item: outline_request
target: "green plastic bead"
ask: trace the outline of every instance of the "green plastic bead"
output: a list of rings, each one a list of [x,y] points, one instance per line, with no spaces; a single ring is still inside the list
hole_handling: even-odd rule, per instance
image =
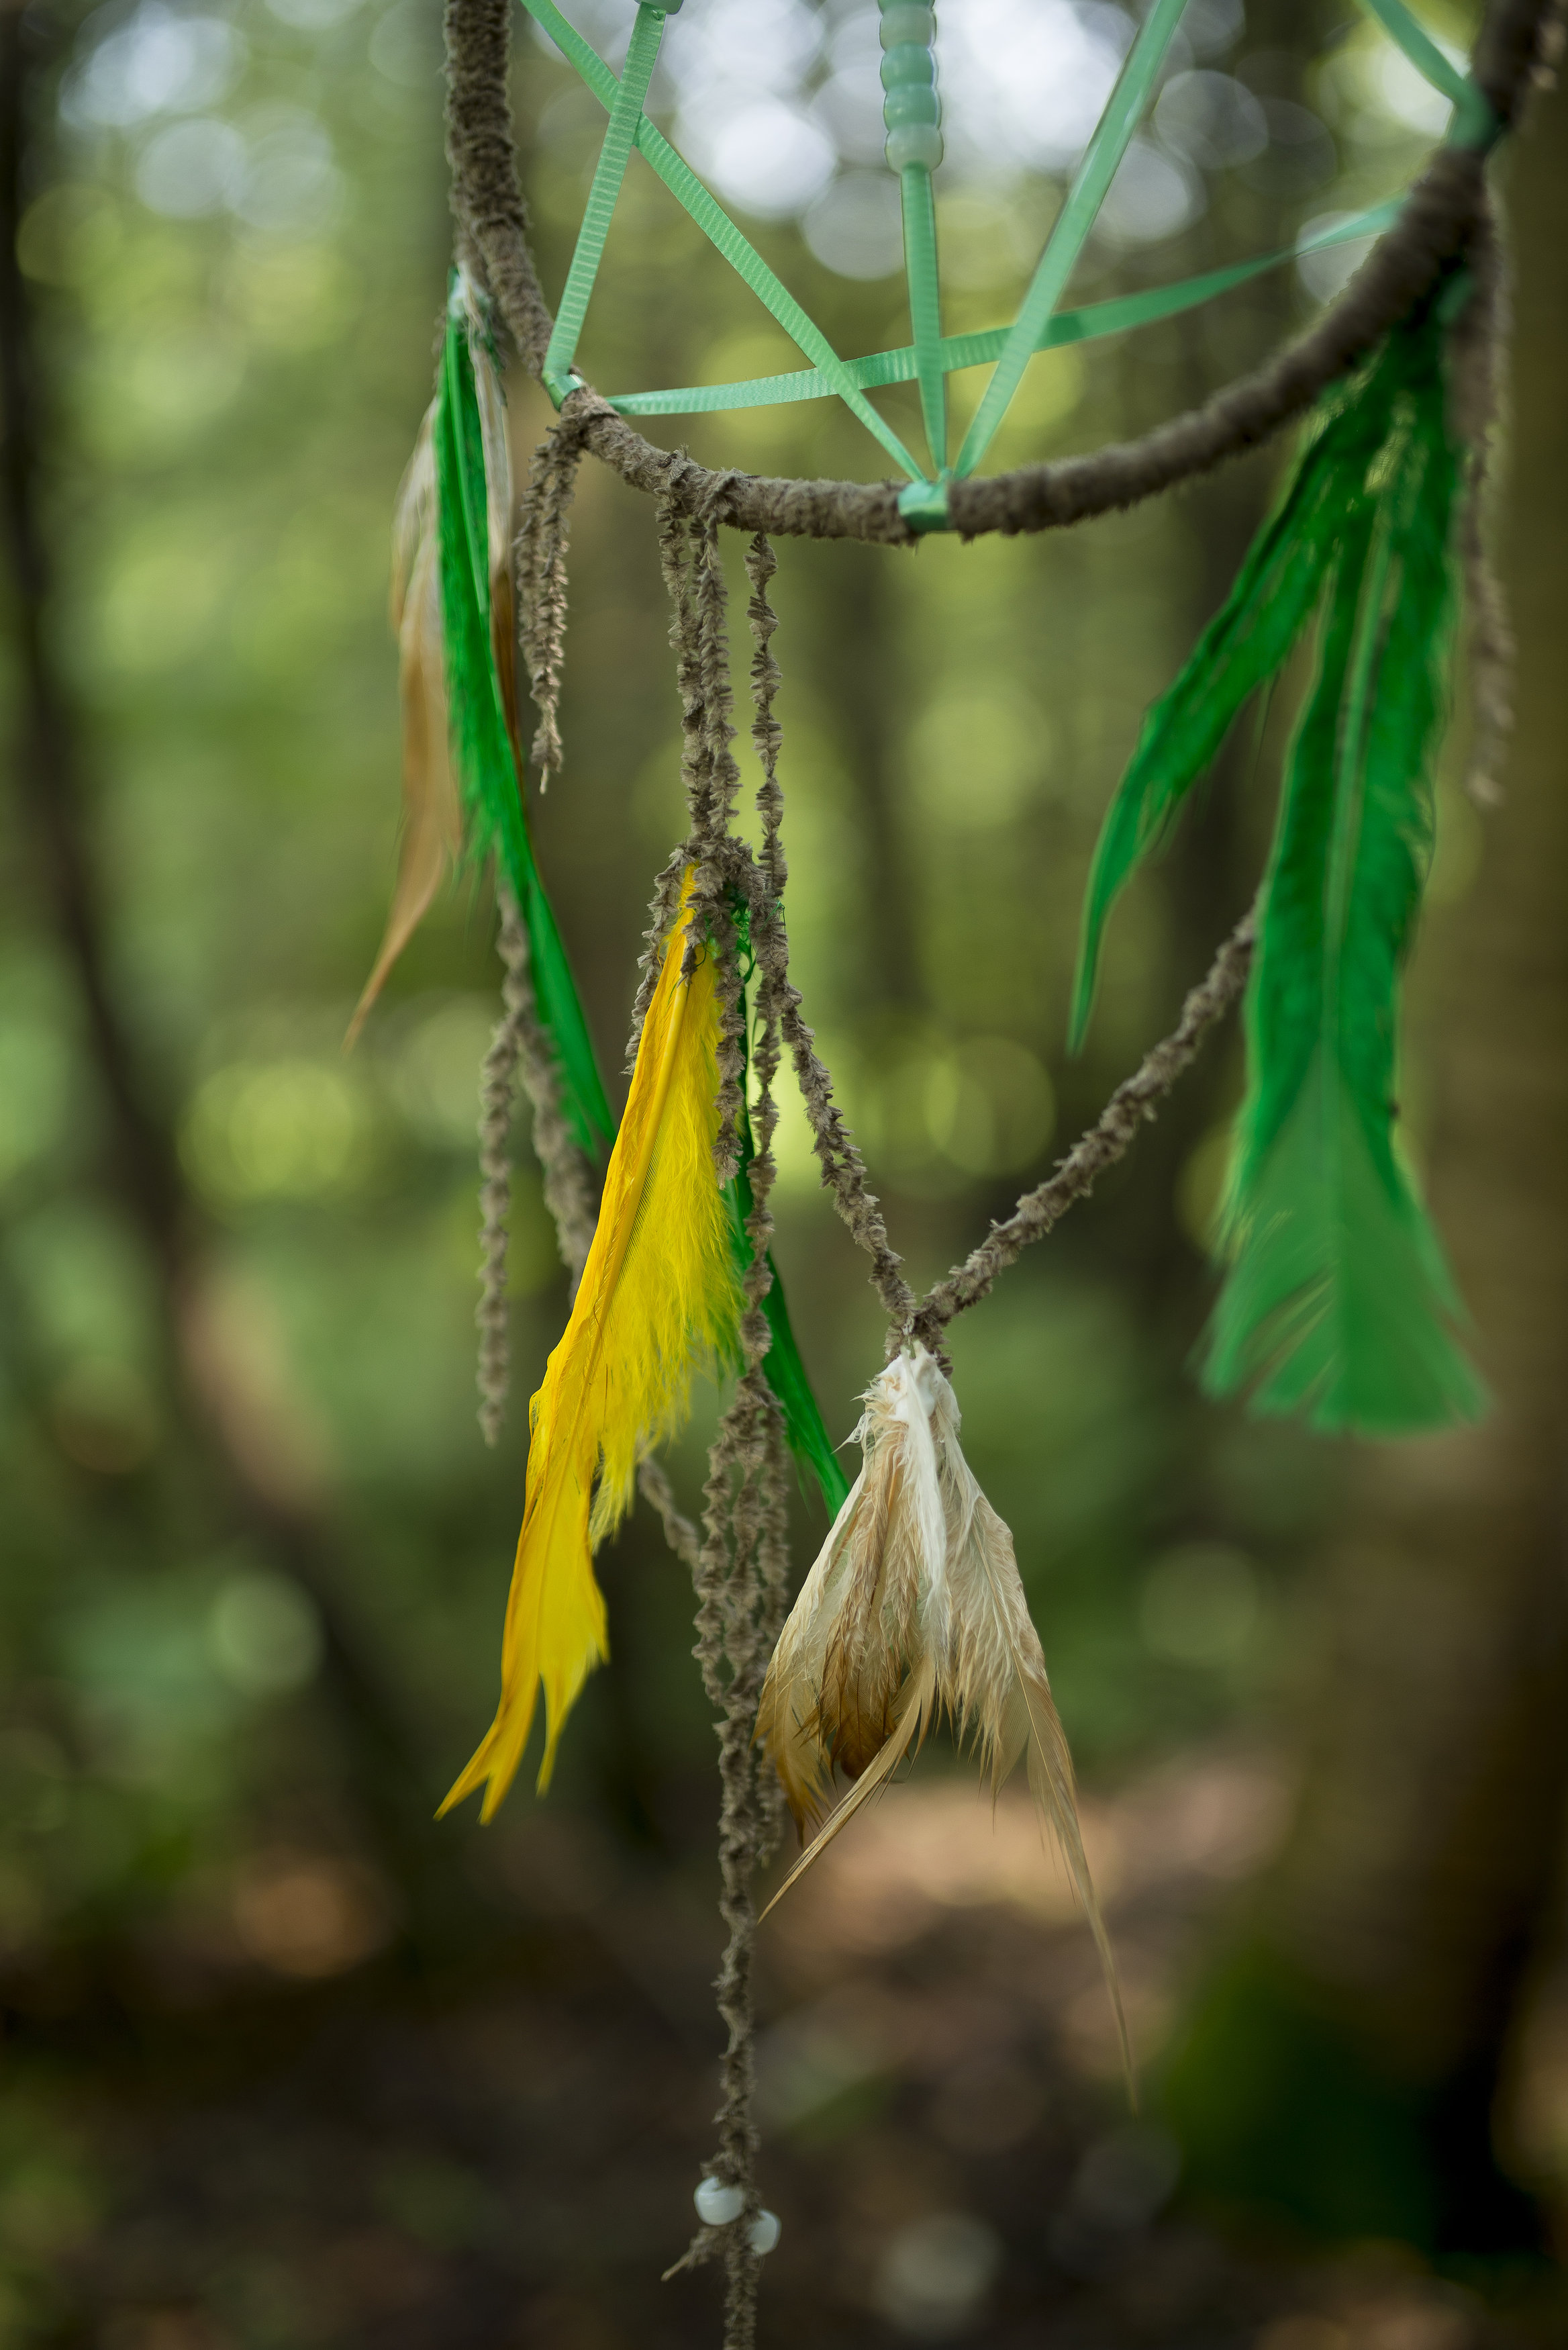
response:
[[[909,482],[900,493],[898,501],[898,511],[913,531],[919,534],[947,530],[950,525],[948,510],[948,484],[950,477],[946,468],[937,482],[922,480]]]
[[[887,52],[881,61],[881,80],[885,89],[911,86],[932,85],[935,78],[934,61],[929,50],[913,43],[901,43]]]
[[[917,164],[934,171],[940,163],[945,151],[940,130],[927,124],[912,124],[890,130],[885,144],[885,157],[889,167],[897,172]]]
[[[934,13],[929,6],[909,4],[909,0],[891,0],[884,6],[879,28],[881,47],[885,51],[906,42],[929,48],[935,40],[936,24]]]
[[[892,89],[886,95],[883,109],[884,122],[888,130],[901,126],[923,124],[936,126],[941,119],[940,103],[935,89],[928,87],[906,87]]]

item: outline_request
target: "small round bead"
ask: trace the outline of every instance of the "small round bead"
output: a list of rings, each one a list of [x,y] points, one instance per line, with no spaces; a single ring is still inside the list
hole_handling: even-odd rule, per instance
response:
[[[906,87],[888,91],[884,99],[883,114],[886,128],[890,130],[901,126],[915,124],[937,125],[941,120],[940,103],[935,90],[929,88]]]
[[[914,43],[901,43],[888,50],[881,59],[880,78],[885,89],[912,85],[932,85],[935,76],[935,66],[930,51]]]
[[[710,2176],[704,2178],[694,2191],[693,2200],[699,2216],[704,2224],[716,2227],[727,2225],[738,2218],[743,2209],[744,2198],[742,2189]]]
[[[774,2249],[781,2238],[782,2224],[777,2215],[765,2209],[759,2211],[747,2231],[747,2242],[754,2254],[764,2256]]]
[[[933,171],[940,163],[945,151],[940,130],[926,124],[914,124],[890,130],[885,144],[885,155],[888,165],[897,172],[912,164],[921,164]]]
[[[909,4],[909,0],[891,0],[891,5],[884,5],[879,29],[881,46],[885,51],[903,43],[911,43],[929,48],[935,39],[936,26],[934,13],[929,7]]]

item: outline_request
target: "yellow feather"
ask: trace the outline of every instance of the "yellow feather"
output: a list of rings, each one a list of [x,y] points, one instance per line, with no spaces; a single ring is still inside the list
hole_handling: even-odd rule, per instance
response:
[[[591,1552],[625,1517],[640,1459],[685,1422],[697,1365],[732,1353],[742,1304],[712,1155],[716,1135],[720,1008],[710,955],[699,934],[691,975],[686,974],[691,869],[639,1043],[627,1107],[610,1161],[596,1233],[566,1329],[531,1404],[526,1500],[503,1636],[503,1693],[493,1725],[441,1806],[442,1812],[483,1785],[483,1817],[491,1818],[520,1764],[543,1686],[547,1731],[538,1786],[547,1785],[562,1727],[590,1669],[607,1655],[604,1602],[592,1571]]]

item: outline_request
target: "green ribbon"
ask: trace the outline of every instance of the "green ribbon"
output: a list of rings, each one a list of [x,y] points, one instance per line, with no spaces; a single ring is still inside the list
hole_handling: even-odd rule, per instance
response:
[[[543,367],[543,380],[557,408],[573,387],[572,363],[635,138],[664,31],[665,10],[650,5],[639,5],[624,71],[617,88],[562,298]]]
[[[930,170],[921,162],[906,165],[899,173],[907,282],[915,360],[925,432],[933,469],[940,474],[947,468],[948,435],[947,369],[940,324],[936,215]]]
[[[1469,148],[1489,148],[1502,129],[1490,106],[1470,75],[1461,74],[1401,0],[1361,0],[1366,8],[1429,85],[1449,99],[1456,110],[1446,139],[1449,144]]]
[[[1386,232],[1397,222],[1404,199],[1397,199],[1355,214],[1287,248],[1166,286],[1054,314],[1043,328],[1037,351],[1093,340],[1179,315],[1305,255]],[[827,396],[836,389],[816,369],[808,369],[728,383],[615,396],[610,404],[628,416],[698,413],[798,401]],[[918,380],[918,356],[912,345],[848,361],[848,373],[865,390]],[[942,365],[949,374],[996,360],[1011,329],[996,328],[941,339]]]
[[[1005,340],[993,374],[971,421],[954,468],[960,477],[973,473],[1002,422],[1081,252],[1156,82],[1187,0],[1155,0],[1081,161],[1062,211],[1053,227],[1017,317]]]

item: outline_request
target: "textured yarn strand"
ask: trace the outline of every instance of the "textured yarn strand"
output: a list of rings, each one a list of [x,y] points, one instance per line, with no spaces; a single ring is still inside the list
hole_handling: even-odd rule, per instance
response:
[[[481,1295],[474,1317],[480,1333],[477,1374],[480,1427],[487,1446],[497,1444],[509,1386],[510,1367],[506,1283],[511,1193],[510,1139],[517,1079],[523,1051],[523,1024],[525,999],[529,997],[527,938],[512,892],[502,884],[498,949],[503,962],[502,1012],[482,1067],[480,1092],[479,1156],[481,1174]]]
[[[744,1011],[734,924],[729,918],[737,845],[731,835],[741,774],[730,747],[735,733],[726,629],[727,598],[717,526],[711,522],[692,522],[696,629],[701,676],[701,767],[707,798],[700,810],[694,806],[692,847],[701,853],[697,889],[711,909],[712,948],[722,963],[721,990],[724,1005],[720,1047],[720,1128],[713,1153],[719,1182],[732,1179],[740,1156],[739,1120],[743,1111]]]
[[[773,1080],[781,1058],[776,993],[765,971],[758,992],[754,1104],[746,1105],[746,1015],[737,929],[743,910],[757,954],[757,914],[770,900],[749,848],[730,832],[740,775],[730,747],[735,731],[725,626],[725,590],[716,529],[709,521],[662,512],[659,549],[671,602],[691,833],[685,847],[721,1007],[714,1180],[727,1183],[738,1166],[743,1119],[750,1142],[739,1382],[710,1451],[702,1534],[692,1562],[698,1658],[719,1737],[721,1913],[727,1932],[716,1991],[727,2040],[722,2058],[718,2147],[707,2169],[742,2195],[742,2215],[726,2228],[701,2227],[674,2271],[722,2257],[726,2270],[724,2350],[753,2350],[760,2260],[748,2240],[756,2215],[753,1963],[756,1920],[752,1879],[777,1839],[779,1809],[771,1776],[753,1741],[758,1702],[787,1590],[784,1414],[763,1367],[774,1339],[766,1306],[772,1287]],[[782,875],[777,775],[763,772],[771,870]]]
[[[543,1174],[543,1197],[556,1230],[558,1252],[574,1292],[591,1246],[597,1211],[600,1181],[593,1165],[578,1143],[565,1112],[556,1065],[536,1009],[531,982],[524,973],[520,1024],[522,1041],[521,1078],[533,1112],[531,1140]]]
[[[680,1510],[666,1471],[651,1452],[639,1464],[638,1476],[639,1490],[659,1516],[668,1546],[691,1571],[696,1572],[701,1548],[701,1535],[696,1526]]]
[[[777,624],[764,590],[775,564],[771,545],[759,533],[747,563],[753,591],[749,608],[753,635],[754,739],[764,771],[757,802],[763,830],[763,865],[759,868],[742,843],[729,843],[733,884],[746,895],[752,919],[752,943],[768,987],[783,1045],[788,1047],[812,1133],[822,1181],[852,1236],[871,1260],[873,1283],[890,1318],[908,1319],[917,1304],[888,1237],[877,1197],[868,1190],[864,1161],[834,1100],[831,1075],[815,1053],[814,1033],[800,1014],[801,995],[788,977],[788,948],[781,898],[787,871],[779,837],[782,800],[775,772],[780,733],[772,703],[779,675],[769,641]]]
[[[753,536],[744,561],[752,593],[748,605],[748,619],[753,640],[751,681],[754,715],[751,734],[763,777],[755,799],[763,827],[762,871],[769,893],[776,902],[782,899],[788,875],[780,837],[784,799],[776,772],[783,733],[774,712],[774,700],[782,677],[771,641],[779,623],[766,593],[777,567],[776,555],[765,535],[759,532]]]
[[[980,1301],[1029,1243],[1044,1236],[1076,1201],[1089,1194],[1099,1176],[1125,1156],[1144,1123],[1156,1116],[1156,1107],[1196,1057],[1207,1035],[1242,993],[1251,967],[1256,933],[1256,908],[1250,910],[1224,941],[1205,978],[1188,993],[1177,1028],[1151,1049],[1137,1070],[1116,1089],[1100,1116],[1045,1180],[1021,1198],[1012,1216],[994,1226],[962,1263],[934,1286],[908,1326],[909,1336],[937,1353],[942,1332],[956,1315]]]
[[[1469,299],[1449,336],[1450,377],[1457,425],[1466,451],[1459,543],[1466,590],[1471,734],[1464,786],[1473,803],[1483,809],[1496,805],[1501,797],[1500,773],[1513,727],[1514,639],[1505,594],[1491,556],[1496,463],[1507,407],[1506,360],[1511,320],[1506,255],[1494,208],[1489,200],[1467,255],[1473,281]]]
[[[777,1171],[772,1146],[779,1118],[773,1087],[782,1059],[781,1009],[787,972],[787,941],[782,919],[787,865],[782,839],[783,795],[776,771],[782,734],[773,703],[782,677],[770,643],[778,623],[766,592],[777,563],[771,544],[759,533],[746,551],[746,571],[752,592],[747,612],[753,647],[750,678],[754,717],[751,733],[763,773],[755,797],[763,836],[758,879],[766,900],[752,896],[752,939],[759,972],[756,1035],[750,1049],[756,1097],[749,1110],[754,1153],[749,1172],[753,1207],[747,1226],[754,1258],[745,1282],[749,1308],[765,1315],[774,1278],[768,1245],[774,1229],[771,1197]],[[758,1651],[766,1669],[789,1607],[788,1513],[784,1430],[778,1414],[769,1414],[764,1422],[765,1454],[757,1537]],[[773,1856],[783,1822],[782,1791],[753,1747],[753,1763],[760,1775],[763,1817],[759,1823],[757,1860],[762,1864]],[[744,1326],[761,1357],[767,1341],[753,1320]]]
[[[702,701],[701,639],[691,576],[694,556],[688,514],[672,499],[663,499],[658,504],[659,550],[662,575],[672,609],[668,637],[676,656],[676,681],[681,707],[681,779],[693,831],[706,827],[705,731]]]
[[[512,1181],[509,1144],[518,1078],[533,1109],[532,1142],[542,1170],[544,1196],[556,1232],[560,1256],[576,1285],[592,1242],[598,1189],[591,1164],[578,1144],[563,1109],[556,1062],[539,1017],[532,982],[526,932],[511,891],[501,885],[498,948],[504,965],[502,1012],[482,1069],[479,1143],[481,1175],[481,1298],[478,1305],[480,1425],[487,1445],[497,1443],[510,1384],[509,1326],[505,1292]]]
[[[677,679],[682,704],[682,769],[691,829],[683,853],[695,868],[694,899],[707,923],[708,950],[717,961],[721,1003],[719,1127],[714,1162],[721,1183],[733,1176],[738,1159],[743,1014],[730,899],[747,851],[730,831],[740,773],[730,748],[734,733],[725,623],[726,596],[716,526],[667,506],[660,509],[659,555],[672,610],[670,637],[677,656]]]
[[[565,762],[558,717],[567,610],[566,559],[570,510],[582,453],[581,435],[570,421],[556,425],[536,450],[520,514],[517,550],[523,654],[539,721],[530,752],[542,794]]]

